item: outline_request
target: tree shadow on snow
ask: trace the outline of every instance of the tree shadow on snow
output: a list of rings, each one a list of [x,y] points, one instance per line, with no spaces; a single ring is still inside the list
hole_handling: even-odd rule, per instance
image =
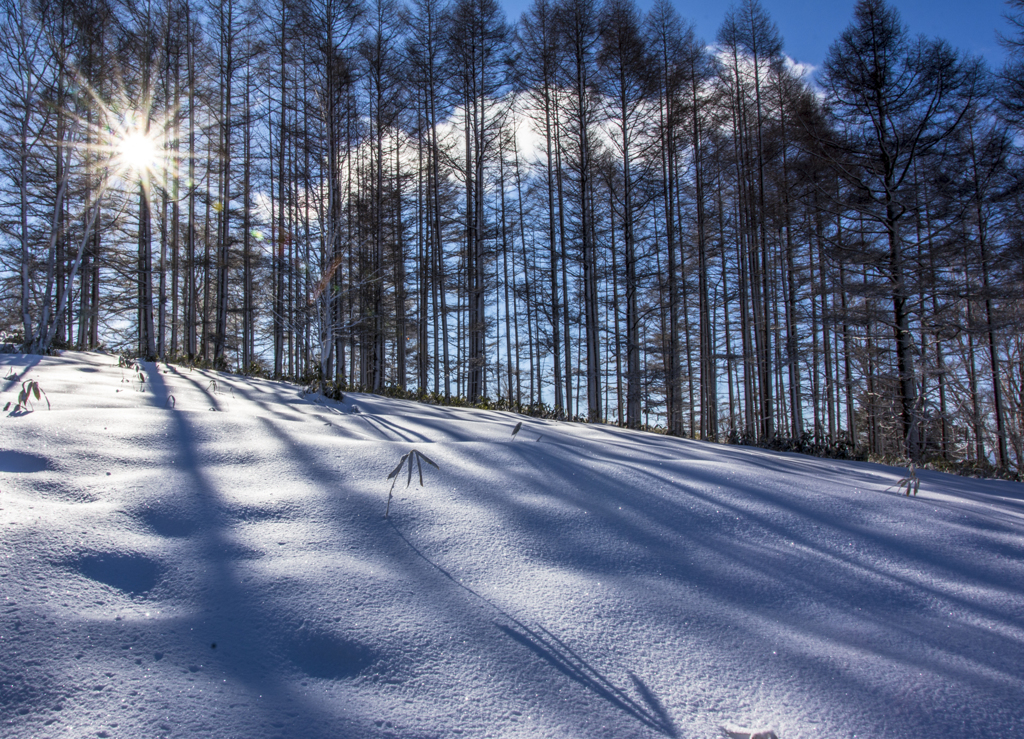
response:
[[[631,697],[623,690],[615,685],[561,640],[542,626],[531,629],[512,618],[518,628],[498,623],[498,628],[508,636],[529,649],[560,672],[647,726],[668,737],[678,737],[678,732],[661,703],[645,684],[633,672],[628,673],[646,706]]]
[[[628,673],[641,699],[635,699],[615,684],[562,640],[540,624],[532,628],[508,613],[492,601],[461,582],[445,569],[430,559],[417,547],[389,520],[390,526],[414,553],[455,585],[464,590],[496,611],[509,623],[496,623],[497,628],[510,638],[528,649],[561,673],[619,710],[662,735],[676,739],[678,731],[664,707],[653,692],[632,672]]]
[[[372,662],[373,655],[357,643],[341,641],[313,629],[290,629],[282,622],[279,606],[264,593],[244,585],[237,570],[239,549],[229,533],[230,521],[226,516],[223,495],[200,461],[201,443],[187,413],[169,409],[176,468],[186,475],[187,504],[198,524],[188,531],[192,540],[189,565],[196,567],[202,584],[198,589],[196,615],[185,616],[169,634],[185,632],[184,640],[175,635],[169,648],[186,653],[178,656],[199,661],[198,655],[205,654],[209,671],[220,669],[247,694],[248,720],[263,728],[283,727],[285,721],[293,735],[316,737],[345,735],[341,729],[356,718],[324,710],[324,706],[278,677],[284,659],[312,678],[337,679],[351,677]],[[156,365],[147,361],[144,366],[157,406],[166,408],[170,393]],[[148,583],[131,581],[111,583],[117,587],[139,590]],[[108,567],[99,571],[109,580],[120,572]],[[193,379],[185,377],[201,391],[210,394]],[[169,569],[179,570],[177,563]]]

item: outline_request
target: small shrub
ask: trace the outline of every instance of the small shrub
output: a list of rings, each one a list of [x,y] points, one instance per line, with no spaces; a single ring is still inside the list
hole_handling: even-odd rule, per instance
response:
[[[34,406],[32,403],[33,396],[36,401],[44,398],[49,411],[51,406],[47,396],[40,386],[37,380],[27,380],[22,383],[22,388],[18,396],[17,402],[13,408],[13,413],[26,412],[30,412],[34,410]],[[13,403],[7,402],[4,407],[5,412],[11,409]]]
[[[926,460],[922,467],[931,470],[953,474],[965,477],[985,479],[999,479],[1011,481],[1021,481],[1021,472],[1004,467],[999,467],[984,459],[953,460],[936,457]]]
[[[916,472],[916,465],[912,462],[908,468],[908,472],[907,476],[900,479],[892,486],[886,489],[889,490],[896,488],[897,492],[904,492],[904,495],[909,496],[912,494],[916,497],[920,487],[920,479]]]
[[[247,376],[261,378],[270,378],[272,375],[272,369],[261,359],[252,359],[248,366],[243,369],[243,374]]]
[[[186,354],[168,354],[159,359],[166,364],[171,364],[186,367],[191,371],[196,369],[229,372],[231,371],[226,358],[222,357],[211,360],[200,356],[195,356],[190,359]]]
[[[339,402],[344,400],[344,392],[345,388],[344,384],[334,380],[325,380],[322,374],[320,365],[317,362],[312,369],[299,378],[297,384],[303,386],[307,394],[319,394],[328,399],[334,400]]]
[[[344,396],[343,385],[335,381],[323,381],[317,380],[305,386],[305,392],[308,394],[320,394],[325,398],[337,401],[344,401]]]
[[[0,354],[11,354],[24,352],[26,348],[23,334],[17,331],[11,332],[0,331]]]
[[[771,439],[761,439],[735,429],[727,436],[726,443],[733,445],[743,445],[783,452],[795,452],[823,458],[858,461],[867,461],[867,455],[850,442],[844,434],[834,439],[816,439],[808,431],[795,438],[777,436]]]
[[[385,518],[389,518],[389,512],[395,484],[398,476],[404,466],[408,466],[407,489],[411,483],[414,461],[418,471],[420,487],[424,486],[421,460],[439,470],[438,465],[422,453],[414,449],[404,455],[400,460],[398,464],[386,478],[393,481],[389,492],[385,514]]]

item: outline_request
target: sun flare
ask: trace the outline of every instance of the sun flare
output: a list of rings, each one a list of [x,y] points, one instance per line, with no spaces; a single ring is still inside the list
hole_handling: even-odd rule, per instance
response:
[[[124,166],[139,174],[147,173],[153,171],[157,166],[160,155],[156,141],[152,137],[141,131],[136,130],[127,132],[121,137],[117,145],[118,155]]]

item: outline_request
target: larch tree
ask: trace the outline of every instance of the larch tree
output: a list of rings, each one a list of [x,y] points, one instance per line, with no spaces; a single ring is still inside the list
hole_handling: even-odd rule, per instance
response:
[[[486,394],[486,352],[488,319],[486,313],[487,263],[492,256],[486,245],[492,237],[488,225],[485,199],[487,170],[494,157],[500,126],[496,125],[499,113],[498,98],[506,91],[508,84],[507,46],[510,38],[504,15],[495,0],[457,0],[449,9],[447,51],[452,73],[452,84],[461,112],[464,141],[464,158],[461,166],[465,192],[465,290],[468,303],[467,318],[467,397],[474,402]]]
[[[908,269],[907,216],[913,209],[911,182],[914,166],[954,135],[977,92],[978,66],[962,57],[943,41],[911,38],[896,9],[881,0],[858,0],[853,23],[830,48],[821,79],[833,128],[840,135],[822,142],[821,151],[845,185],[844,191],[849,195],[844,204],[861,218],[874,224],[881,243],[880,258],[891,309],[891,322],[896,348],[898,402],[904,451],[913,461],[920,457],[920,408],[915,364],[916,346],[911,311],[912,288]]]
[[[564,107],[563,132],[566,144],[566,167],[571,173],[573,189],[574,237],[582,269],[583,313],[587,415],[589,421],[598,422],[603,419],[601,386],[600,331],[598,305],[598,267],[593,194],[596,177],[596,127],[600,117],[597,64],[599,41],[596,7],[592,0],[564,0],[558,5],[559,35],[565,53],[561,61],[562,103]]]
[[[637,221],[638,158],[647,138],[647,104],[650,99],[654,81],[650,73],[651,61],[641,29],[639,13],[631,0],[608,0],[600,14],[600,42],[598,60],[601,70],[601,90],[607,101],[608,116],[616,130],[613,142],[621,168],[621,213],[626,305],[626,426],[637,429],[641,423],[641,384],[639,327],[640,323],[638,292],[636,231]],[[670,350],[667,359],[668,426],[678,434],[680,415],[678,372],[677,311],[673,311]],[[669,240],[669,283],[675,285],[675,263],[674,244]]]

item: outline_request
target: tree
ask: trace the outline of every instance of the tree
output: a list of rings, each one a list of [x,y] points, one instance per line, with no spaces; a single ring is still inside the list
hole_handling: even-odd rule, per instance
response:
[[[882,0],[858,0],[854,22],[829,49],[821,80],[826,95],[826,104],[835,134],[822,141],[820,151],[846,186],[845,206],[877,227],[872,235],[882,242],[880,266],[892,306],[891,321],[896,347],[898,394],[904,450],[915,461],[920,455],[920,422],[915,361],[915,343],[910,306],[912,292],[907,265],[905,222],[913,207],[910,183],[914,165],[930,154],[956,132],[978,89],[978,64],[962,57],[943,41],[911,38],[897,11]]]
[[[597,279],[597,263],[593,193],[596,165],[595,146],[595,128],[599,118],[599,96],[596,87],[597,80],[596,57],[599,41],[596,9],[592,0],[564,0],[558,5],[559,33],[565,52],[561,62],[561,80],[564,87],[566,153],[567,165],[571,171],[574,189],[575,238],[582,267],[584,328],[586,357],[585,369],[587,386],[588,420],[597,422],[603,419],[600,382],[600,351]]]
[[[527,100],[535,131],[544,139],[543,187],[546,198],[549,292],[550,302],[549,315],[553,358],[554,410],[560,417],[567,408],[568,391],[563,395],[562,339],[561,334],[563,315],[567,308],[559,301],[559,257],[558,220],[556,216],[556,157],[555,150],[557,118],[557,75],[560,55],[554,5],[548,0],[534,0],[529,10],[524,14],[519,26],[518,47],[517,84]]]
[[[759,416],[755,434],[762,439],[772,439],[776,433],[771,318],[774,301],[771,296],[765,183],[767,162],[766,141],[768,118],[764,96],[768,76],[777,74],[781,62],[782,40],[777,28],[757,0],[744,0],[740,7],[728,14],[719,33],[719,43],[728,51],[738,188],[740,224],[738,242],[741,264],[741,310],[746,321],[748,304],[754,345],[745,347],[745,356],[754,358],[753,374],[745,367],[748,396],[756,396],[759,402],[753,405],[748,398],[748,432],[754,432],[754,414]]]
[[[608,102],[608,116],[618,130],[614,142],[621,165],[621,192],[626,302],[626,352],[627,358],[626,425],[631,428],[639,428],[641,420],[641,384],[636,237],[636,158],[644,140],[647,115],[645,110],[654,82],[650,73],[651,61],[640,28],[639,14],[632,0],[609,0],[602,9],[600,20],[601,40],[598,59],[602,72],[601,89]],[[673,391],[677,391],[677,351],[673,351],[668,361],[667,380],[670,395],[669,410],[669,427],[675,431],[679,410]],[[670,283],[675,277],[674,254],[669,254]],[[670,329],[672,338],[676,336],[674,319]]]
[[[486,243],[489,239],[485,200],[485,179],[500,130],[497,119],[502,113],[496,106],[497,99],[507,90],[509,68],[506,64],[509,31],[500,7],[494,0],[457,0],[449,10],[448,58],[452,69],[452,87],[462,111],[464,143],[464,159],[462,173],[465,186],[465,245],[468,352],[468,397],[473,403],[486,393],[485,376],[487,323],[486,310],[487,255]]]
[[[662,174],[660,188],[664,206],[667,249],[670,334],[666,365],[667,424],[670,433],[683,434],[682,399],[679,372],[679,332],[680,314],[686,322],[686,305],[680,305],[680,282],[685,287],[685,271],[680,268],[688,237],[691,233],[697,253],[699,360],[699,402],[692,401],[693,379],[690,371],[691,417],[700,408],[700,438],[715,438],[717,434],[717,385],[711,314],[708,208],[706,190],[707,140],[717,125],[715,119],[720,104],[711,84],[720,70],[704,43],[696,38],[693,27],[684,25],[669,0],[658,0],[646,18],[646,29],[658,106],[656,134]],[[692,204],[692,227],[687,227],[681,205],[684,201]]]
[[[1013,30],[1013,35],[1000,34],[1000,42],[1007,51],[1007,58],[999,73],[999,93],[998,97],[1004,117],[1019,130],[1024,129],[1024,0],[1005,0],[1010,10],[1004,15]]]
[[[10,181],[15,217],[3,224],[3,231],[17,240],[17,250],[10,260],[18,268],[17,293],[19,297],[19,310],[23,344],[30,347],[34,343],[36,327],[33,315],[32,275],[34,271],[33,215],[30,173],[40,148],[45,111],[42,97],[53,66],[53,56],[26,0],[3,0],[0,6],[0,124],[3,134],[0,139],[3,155],[8,166],[3,169]]]

